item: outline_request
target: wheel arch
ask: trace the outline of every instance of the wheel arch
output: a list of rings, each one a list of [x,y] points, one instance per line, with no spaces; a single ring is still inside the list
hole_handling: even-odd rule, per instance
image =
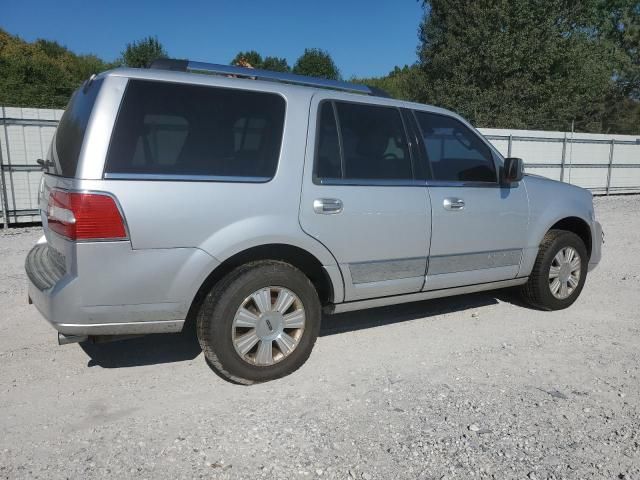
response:
[[[589,257],[591,257],[592,247],[593,243],[591,229],[588,223],[580,217],[570,216],[561,219],[557,221],[546,230],[548,231],[553,229],[569,231],[577,235],[584,243],[588,253]]]
[[[199,288],[191,304],[187,317],[187,323],[193,322],[203,300],[214,285],[226,275],[241,265],[262,260],[279,260],[290,264],[302,271],[310,280],[316,289],[322,305],[333,303],[336,292],[336,287],[329,274],[317,257],[304,249],[293,245],[280,243],[273,243],[250,247],[231,256],[218,265],[206,278]]]

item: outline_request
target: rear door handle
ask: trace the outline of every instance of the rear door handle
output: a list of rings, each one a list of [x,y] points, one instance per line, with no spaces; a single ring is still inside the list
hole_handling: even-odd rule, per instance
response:
[[[342,212],[343,208],[343,204],[341,200],[337,199],[332,199],[325,198],[314,200],[313,204],[313,208],[315,213],[322,214],[338,214]]]
[[[457,198],[445,198],[443,202],[443,206],[445,210],[460,210],[464,209],[465,205],[465,203],[463,199]]]

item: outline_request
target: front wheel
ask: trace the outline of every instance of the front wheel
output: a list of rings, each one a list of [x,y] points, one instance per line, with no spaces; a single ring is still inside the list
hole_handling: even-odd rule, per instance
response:
[[[542,242],[532,271],[528,281],[522,288],[521,292],[524,300],[533,306],[547,310],[558,310],[566,308],[575,302],[583,288],[586,278],[588,267],[588,252],[581,238],[571,232],[560,230],[550,230],[545,236]]]
[[[277,261],[260,261],[241,266],[218,282],[204,300],[197,318],[198,339],[209,365],[225,378],[237,383],[248,384],[267,381],[288,375],[300,367],[308,358],[318,335],[321,321],[321,309],[317,293],[312,283],[301,271],[289,264]]]

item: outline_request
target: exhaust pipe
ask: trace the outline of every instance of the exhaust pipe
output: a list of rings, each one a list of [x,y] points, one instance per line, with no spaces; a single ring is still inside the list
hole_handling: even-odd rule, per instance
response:
[[[66,335],[58,332],[58,345],[65,345],[69,344],[82,342],[87,341],[89,337],[86,335]]]

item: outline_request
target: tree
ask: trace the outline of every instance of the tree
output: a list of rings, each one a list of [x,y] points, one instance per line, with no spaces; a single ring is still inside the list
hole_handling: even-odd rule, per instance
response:
[[[611,43],[615,49],[617,60],[614,73],[616,84],[620,92],[625,96],[640,100],[640,4],[635,0],[604,0],[598,3],[597,15],[600,38]]]
[[[427,87],[423,73],[417,64],[409,66],[406,65],[401,68],[397,66],[387,75],[381,77],[359,78],[354,77],[350,80],[355,83],[359,83],[379,88],[388,93],[391,97],[404,100],[413,101],[419,101],[428,87]]]
[[[271,56],[263,57],[257,51],[251,50],[252,51],[240,52],[238,53],[231,62],[231,65],[238,65],[242,66],[242,63],[245,62],[249,64],[254,68],[280,72],[287,72],[291,70],[285,58]]]
[[[260,68],[267,70],[279,72],[288,72],[291,70],[286,59],[281,57],[268,56],[264,58],[264,60]]]
[[[125,50],[121,53],[122,57],[122,63],[128,67],[141,68],[147,68],[155,59],[167,57],[167,52],[159,41],[157,37],[153,37],[149,36],[141,40],[132,42],[127,44]]]
[[[293,68],[293,73],[335,80],[340,79],[340,73],[329,53],[323,50],[315,48],[305,49],[304,53],[297,60]]]
[[[603,124],[603,131],[634,134],[640,133],[640,4],[635,0],[605,0],[598,5],[599,9],[596,9],[600,35],[601,40],[608,43],[616,60],[613,73],[614,87],[608,98]]]
[[[254,68],[262,68],[263,59],[261,55],[255,50],[243,52],[242,51],[237,54],[231,62],[231,65],[239,65],[243,62],[250,64]]]
[[[580,130],[601,131],[605,109],[605,99],[611,88],[613,65],[611,50],[606,43],[598,40],[593,24],[595,0],[577,3],[564,0],[537,1],[533,0],[433,0],[425,3],[426,14],[420,28],[420,63],[429,89],[423,92],[421,100],[456,110],[476,124],[487,127],[548,129],[566,129],[573,119]]]
[[[0,30],[0,105],[47,108],[63,108],[76,88],[93,73],[99,73],[113,66],[92,55],[78,56],[56,42],[39,39],[32,43],[28,43],[17,37]]]

